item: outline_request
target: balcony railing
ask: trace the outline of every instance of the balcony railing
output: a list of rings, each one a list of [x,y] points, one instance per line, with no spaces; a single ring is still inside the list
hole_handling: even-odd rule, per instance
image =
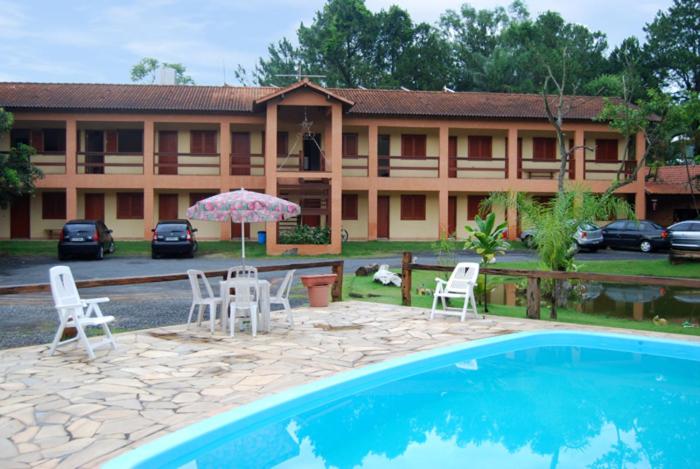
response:
[[[42,152],[31,156],[30,160],[33,165],[37,167],[45,174],[66,174],[66,155],[65,151],[42,151]],[[9,155],[10,151],[0,151],[0,155]]]
[[[636,165],[636,161],[630,160],[625,161],[621,160],[608,160],[604,161],[600,160],[584,160],[584,178],[592,180],[611,180],[615,178],[622,164],[623,166],[621,175],[626,178],[632,174]]]
[[[143,174],[143,152],[112,152],[108,153],[104,152],[84,151],[86,152],[77,152],[76,170],[78,174]]]
[[[184,153],[162,152],[155,152],[154,174],[161,175],[220,175],[220,170],[219,153]]]
[[[229,166],[230,164],[229,174],[237,176],[261,176],[265,175],[264,154],[251,154],[247,155],[233,154],[229,154]]]
[[[319,155],[304,155],[302,151],[297,152],[299,153],[281,154],[277,155],[277,172],[325,172],[329,171],[330,165],[326,164],[325,154],[322,150]]]
[[[541,158],[518,158],[518,178],[523,179],[556,179],[560,169],[561,163],[561,159]],[[568,179],[575,179],[575,161],[572,157],[567,164],[567,173]]]
[[[368,155],[344,155],[342,162],[343,176],[356,177],[368,177]]]
[[[439,177],[439,156],[394,156],[380,155],[378,158],[378,177],[420,177],[435,178]]]
[[[480,179],[500,179],[508,177],[508,159],[505,157],[479,158],[471,157],[453,157],[448,158],[449,178]]]

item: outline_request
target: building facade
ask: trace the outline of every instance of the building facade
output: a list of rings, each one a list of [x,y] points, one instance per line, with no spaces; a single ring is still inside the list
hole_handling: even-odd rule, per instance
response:
[[[101,218],[112,228],[116,239],[151,239],[151,230],[159,219],[183,218],[188,206],[212,194],[244,187],[293,200],[302,206],[301,218],[280,224],[254,225],[242,235],[253,237],[258,230],[266,230],[268,253],[277,254],[294,247],[307,254],[340,253],[342,227],[353,240],[435,240],[444,232],[465,237],[465,225],[472,223],[481,200],[493,191],[521,191],[544,197],[555,193],[560,162],[553,128],[547,121],[541,96],[491,93],[421,92],[397,90],[326,89],[305,79],[283,89],[262,87],[0,83],[0,105],[15,114],[14,131],[0,139],[0,152],[22,142],[38,149],[32,160],[45,174],[34,197],[17,200],[10,209],[0,211],[0,238],[47,238],[53,236],[67,218]],[[595,120],[604,102],[598,97],[569,97],[565,129],[569,147],[577,147],[567,169],[568,181],[588,186],[593,191],[605,191],[622,166],[633,168],[636,160],[623,162],[625,141],[604,123]],[[278,243],[279,230],[289,229],[294,223],[331,227],[331,242],[327,245],[290,246]],[[230,239],[242,236],[237,225],[197,222],[200,239]],[[636,181],[619,190],[635,206],[637,217],[645,218],[644,174],[640,172]],[[519,231],[516,212],[498,214],[508,220],[510,237]],[[636,136],[632,158],[639,158],[645,152],[643,135]]]

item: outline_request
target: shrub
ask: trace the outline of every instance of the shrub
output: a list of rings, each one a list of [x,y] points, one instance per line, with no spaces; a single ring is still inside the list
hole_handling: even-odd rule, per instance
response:
[[[330,228],[326,226],[324,227],[313,227],[304,224],[300,225],[297,225],[293,230],[280,233],[280,244],[315,244],[317,245],[330,243]]]

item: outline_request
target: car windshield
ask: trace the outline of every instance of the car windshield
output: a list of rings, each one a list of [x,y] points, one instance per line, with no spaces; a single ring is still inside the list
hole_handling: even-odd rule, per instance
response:
[[[156,229],[157,233],[166,233],[179,232],[183,232],[187,230],[187,225],[183,224],[159,224]]]
[[[91,233],[95,231],[96,227],[92,224],[67,224],[64,228],[66,232],[72,233],[85,232],[89,232]]]

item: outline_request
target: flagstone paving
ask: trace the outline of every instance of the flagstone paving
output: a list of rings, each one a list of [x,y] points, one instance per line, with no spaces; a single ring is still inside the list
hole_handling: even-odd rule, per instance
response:
[[[89,361],[82,349],[65,347],[50,358],[44,345],[0,351],[0,468],[38,467],[49,468],[94,467],[124,451],[207,417],[296,385],[302,384],[339,372],[419,351],[481,338],[521,331],[540,329],[603,329],[540,321],[494,317],[460,323],[454,318],[429,320],[425,309],[357,302],[341,302],[324,309],[300,308],[295,310],[295,328],[288,328],[284,316],[274,317],[271,332],[254,338],[244,332],[231,339],[219,331],[212,337],[206,328],[177,326],[117,334],[118,351],[99,350],[95,360]],[[696,340],[700,338],[673,335],[676,339]],[[633,331],[647,335],[665,335]]]

